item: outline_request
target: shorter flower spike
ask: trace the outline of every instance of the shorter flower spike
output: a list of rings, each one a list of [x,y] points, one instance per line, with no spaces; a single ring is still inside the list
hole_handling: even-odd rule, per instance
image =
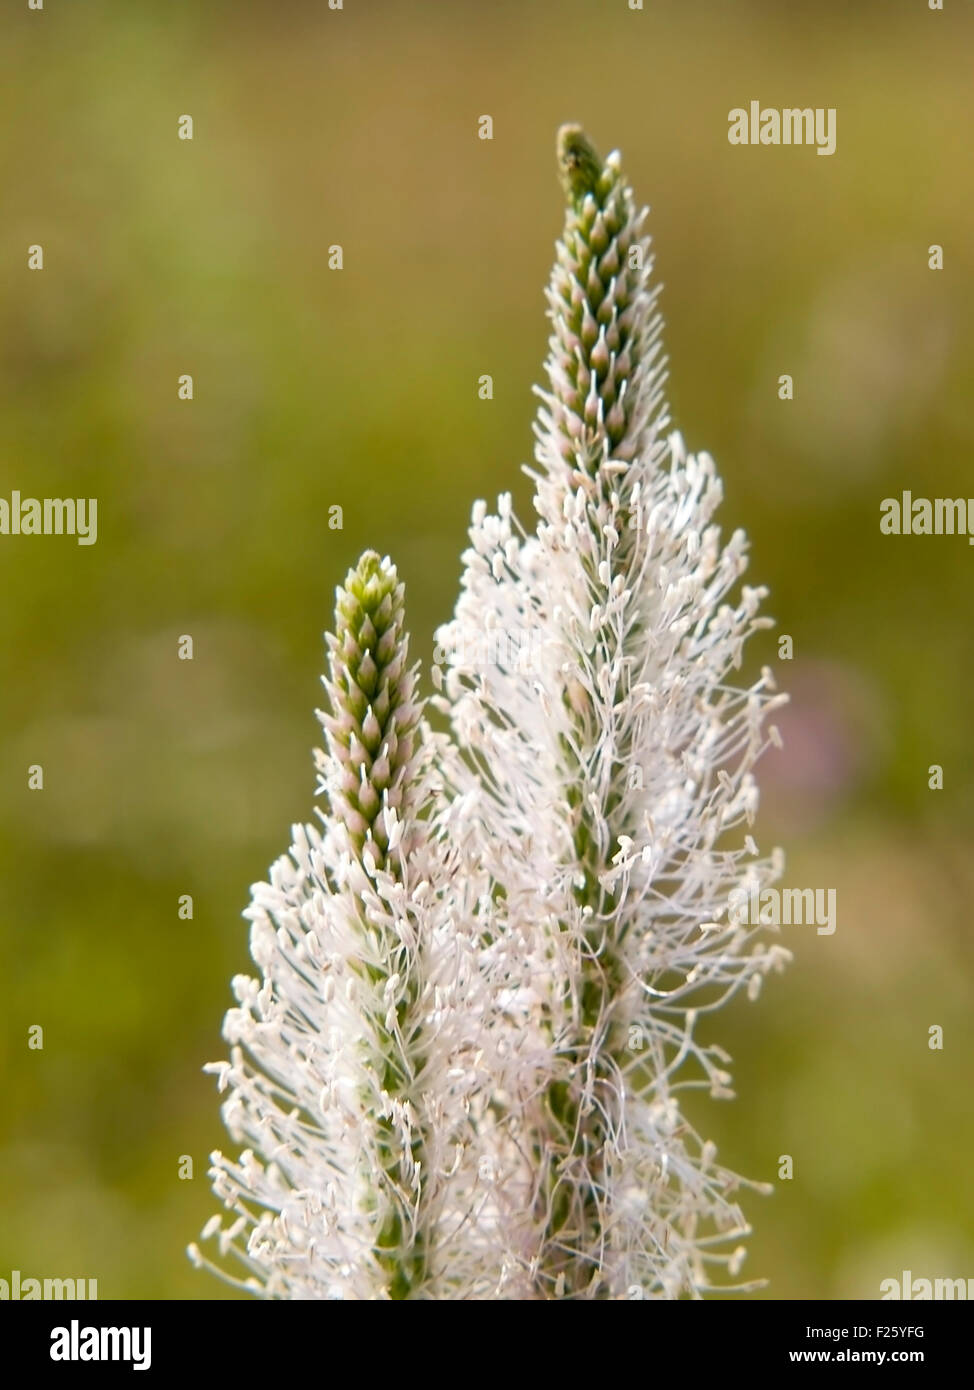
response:
[[[228,1096],[222,1114],[231,1136],[246,1147],[236,1160],[214,1153],[210,1177],[234,1220],[225,1230],[215,1217],[202,1234],[218,1239],[220,1255],[237,1257],[248,1274],[240,1286],[267,1298],[403,1299],[477,1296],[491,1286],[482,1251],[469,1231],[457,1250],[456,1233],[474,1225],[469,1212],[485,1205],[471,1130],[486,1055],[475,1034],[482,1013],[483,949],[472,925],[479,886],[476,870],[461,865],[437,821],[437,743],[413,697],[415,672],[408,670],[403,588],[391,563],[368,551],[337,592],[336,631],[328,640],[326,747],[318,756],[323,827],[295,826],[290,851],[251,892],[251,953],[261,976],[233,981],[238,1005],[227,1013],[224,1029],[231,1060],[211,1066]],[[194,1245],[192,1259],[207,1263]]]

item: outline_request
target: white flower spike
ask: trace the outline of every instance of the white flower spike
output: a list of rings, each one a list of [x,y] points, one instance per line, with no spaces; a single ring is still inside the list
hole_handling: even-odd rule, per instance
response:
[[[438,824],[437,745],[414,698],[415,672],[408,669],[402,588],[391,563],[367,552],[337,594],[336,636],[329,637],[328,713],[319,713],[327,747],[318,756],[323,827],[295,826],[291,850],[253,890],[251,952],[262,977],[233,981],[238,1007],[228,1013],[224,1028],[232,1060],[212,1066],[229,1097],[222,1112],[230,1135],[247,1146],[237,1160],[213,1154],[213,1187],[236,1219],[223,1231],[218,1217],[203,1231],[240,1260],[249,1274],[243,1286],[266,1297],[384,1299],[478,1296],[485,1291],[484,1256],[475,1238],[456,1238],[486,1198],[477,1191],[472,1136],[473,1099],[485,1089],[476,1037],[484,971],[470,925],[477,875],[458,863]]]
[[[559,160],[569,208],[547,297],[552,333],[536,433],[536,532],[524,533],[503,497],[494,516],[476,504],[455,620],[437,635],[446,663],[439,701],[479,782],[481,846],[535,993],[533,1062],[508,1071],[501,1084],[526,1171],[508,1173],[525,1191],[504,1231],[506,1259],[521,1272],[528,1298],[699,1297],[711,1287],[715,1263],[737,1272],[746,1225],[732,1195],[741,1181],[716,1164],[714,1147],[694,1134],[679,1106],[682,1088],[705,1085],[714,1096],[730,1096],[724,1052],[697,1040],[697,1022],[743,986],[751,995],[789,953],[753,943],[753,929],[728,920],[728,898],[745,876],[766,884],[775,875],[772,859],[758,860],[749,832],[758,800],[752,768],[767,742],[762,719],[781,700],[765,675],[748,690],[731,684],[747,636],[770,622],[757,614],[765,591],[744,586],[735,602],[726,599],[746,567],[746,538],[739,530],[724,544],[713,520],[722,488],[709,455],[687,456],[679,435],[668,435],[660,332],[648,239],[615,153],[602,162],[577,126],[559,131]],[[465,660],[483,629],[531,634],[532,668]]]

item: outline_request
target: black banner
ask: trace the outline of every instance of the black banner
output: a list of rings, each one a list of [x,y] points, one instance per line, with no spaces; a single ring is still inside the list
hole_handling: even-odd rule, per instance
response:
[[[104,1302],[98,1304],[25,1302],[0,1313],[7,1363],[19,1364],[21,1377],[60,1366],[66,1383],[79,1373],[148,1374],[171,1379],[182,1374],[220,1376],[273,1372],[277,1388],[316,1361],[324,1381],[397,1371],[388,1361],[394,1357],[411,1381],[428,1376],[432,1383],[470,1373],[470,1331],[449,1321],[438,1353],[415,1325],[395,1323],[396,1343],[374,1322],[376,1311],[349,1315],[334,1304],[278,1306],[245,1302]],[[520,1373],[534,1352],[549,1381],[567,1349],[571,1352],[570,1376],[575,1381],[584,1364],[600,1375],[671,1372],[684,1376],[719,1371],[745,1380],[756,1369],[783,1376],[798,1368],[872,1367],[901,1372],[905,1376],[934,1369],[942,1373],[964,1363],[970,1323],[964,1303],[913,1302],[907,1310],[898,1302],[817,1303],[759,1301],[673,1302],[633,1311],[622,1324],[570,1324],[563,1330],[512,1323],[509,1336],[493,1321],[477,1363],[483,1374],[494,1354],[505,1382],[511,1378],[513,1353]],[[367,1328],[356,1323],[359,1315],[372,1319]]]

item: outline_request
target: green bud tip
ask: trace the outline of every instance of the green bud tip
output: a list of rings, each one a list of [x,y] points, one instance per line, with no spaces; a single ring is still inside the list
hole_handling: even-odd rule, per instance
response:
[[[378,553],[372,550],[366,550],[346,576],[344,591],[368,610],[378,605],[387,594],[395,591],[398,583],[397,571],[389,561],[383,562]],[[340,598],[342,590],[336,591]]]
[[[381,558],[375,550],[367,550],[362,553],[356,566],[350,573],[349,578],[356,577],[361,581],[366,583],[378,577],[381,572],[382,566]]]
[[[595,149],[579,125],[567,124],[560,127],[557,137],[557,153],[560,177],[567,196],[577,205],[590,193],[595,193],[603,171],[602,163]]]

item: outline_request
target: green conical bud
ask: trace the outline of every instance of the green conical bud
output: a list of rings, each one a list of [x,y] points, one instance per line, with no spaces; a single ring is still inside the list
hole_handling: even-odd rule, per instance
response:
[[[392,563],[367,550],[337,592],[335,634],[328,634],[329,675],[322,678],[331,703],[331,713],[318,713],[326,732],[329,757],[321,763],[332,814],[343,824],[360,859],[367,853],[376,866],[382,868],[389,845],[385,811],[395,811],[401,818],[410,794],[411,771],[421,710],[414,701],[415,673],[407,667],[408,639],[404,624],[404,588]]]
[[[557,143],[559,171],[568,202],[565,225],[547,298],[553,330],[547,367],[550,384],[538,430],[555,454],[540,461],[549,467],[565,463],[585,476],[593,477],[608,459],[627,462],[646,450],[666,424],[662,363],[658,359],[661,322],[655,311],[655,292],[649,291],[650,243],[641,233],[643,213],[638,212],[616,152],[602,160],[579,126],[562,126]]]

